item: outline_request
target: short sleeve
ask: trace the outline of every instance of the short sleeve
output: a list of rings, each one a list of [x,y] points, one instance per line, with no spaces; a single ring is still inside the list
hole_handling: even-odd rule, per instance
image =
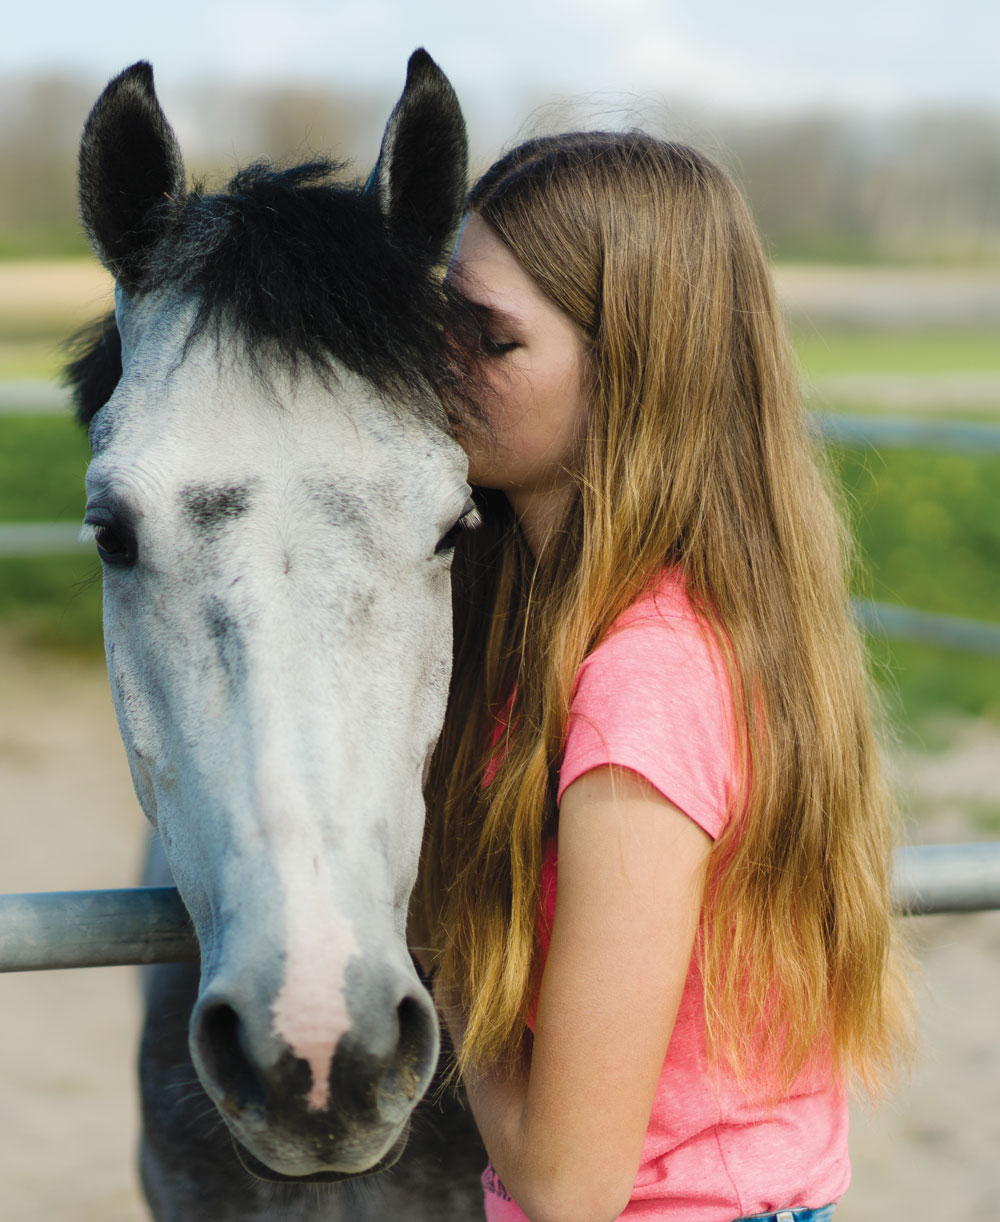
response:
[[[653,611],[614,629],[584,661],[577,676],[570,705],[564,751],[560,769],[557,801],[574,780],[597,766],[616,765],[637,772],[714,839],[720,834],[730,813],[734,781],[734,750],[732,702],[724,664],[710,636],[692,615],[662,614]]]

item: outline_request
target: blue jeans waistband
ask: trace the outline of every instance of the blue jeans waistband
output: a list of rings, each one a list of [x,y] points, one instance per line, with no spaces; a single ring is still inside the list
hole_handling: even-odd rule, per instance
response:
[[[807,1208],[783,1209],[765,1214],[760,1214],[734,1220],[734,1222],[830,1222],[833,1216],[835,1206],[831,1204],[820,1208]]]

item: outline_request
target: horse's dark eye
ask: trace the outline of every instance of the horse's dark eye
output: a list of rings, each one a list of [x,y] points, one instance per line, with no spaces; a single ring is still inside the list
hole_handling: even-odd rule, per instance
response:
[[[474,529],[481,524],[481,516],[477,507],[472,503],[466,511],[440,539],[435,549],[435,554],[446,554],[453,551],[462,532],[466,530]]]
[[[120,566],[129,566],[135,563],[136,555],[135,542],[130,533],[110,525],[100,524],[94,528],[94,538],[98,553],[102,561],[108,564]]]
[[[435,549],[435,554],[440,554],[448,552],[454,549],[462,530],[461,522],[457,522],[439,540]]]

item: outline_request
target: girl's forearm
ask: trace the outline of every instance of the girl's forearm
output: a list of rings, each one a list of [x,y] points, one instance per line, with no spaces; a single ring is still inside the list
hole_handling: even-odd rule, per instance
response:
[[[586,1168],[575,1165],[574,1152],[566,1149],[558,1134],[537,1123],[529,1108],[530,1050],[526,1043],[522,1065],[511,1073],[474,1070],[463,1075],[463,1085],[483,1141],[498,1176],[531,1222],[609,1222],[618,1217],[625,1201],[603,1203],[600,1186],[590,1181]],[[465,1018],[459,1006],[442,995],[443,990],[436,986],[435,995],[439,1011],[455,1047],[460,1047],[465,1033]]]

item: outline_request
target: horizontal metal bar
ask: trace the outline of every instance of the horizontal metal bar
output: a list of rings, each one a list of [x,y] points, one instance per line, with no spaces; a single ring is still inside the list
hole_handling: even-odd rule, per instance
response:
[[[839,445],[881,448],[921,448],[941,451],[1000,454],[1000,425],[951,422],[895,417],[812,412],[810,416],[811,423],[822,440]]]
[[[969,912],[1000,909],[1000,841],[957,844],[909,846],[896,850],[892,897],[898,910],[909,915]]]
[[[175,887],[158,887],[115,890],[0,895],[0,972],[191,961],[198,959],[198,948],[189,916]]]
[[[197,961],[198,947],[188,915],[176,890],[168,887],[98,891],[0,895],[0,973],[65,968]],[[892,901],[903,914],[962,913],[1000,908],[1000,842],[905,847],[896,852]]]
[[[70,390],[56,383],[39,380],[0,381],[0,415],[60,415],[69,417],[72,411],[72,399]]]
[[[887,638],[907,640],[970,652],[1000,656],[1000,625],[986,622],[924,612],[913,608],[854,598],[851,608],[857,622],[870,634]]]
[[[72,554],[82,552],[94,552],[93,540],[81,539],[81,526],[79,522],[29,522],[0,524],[0,558],[42,555]]]

